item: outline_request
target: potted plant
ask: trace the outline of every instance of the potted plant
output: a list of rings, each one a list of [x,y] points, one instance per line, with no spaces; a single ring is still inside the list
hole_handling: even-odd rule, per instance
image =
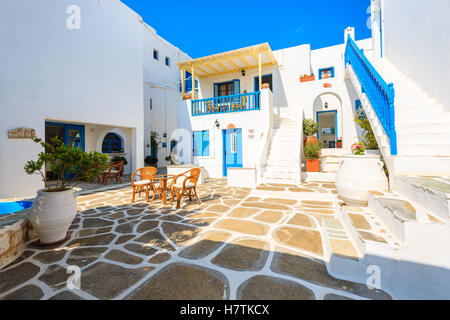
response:
[[[158,159],[156,157],[152,156],[147,156],[144,160],[146,165],[157,167]]]
[[[317,134],[318,130],[318,123],[311,119],[304,119],[303,124],[303,130],[305,137],[306,135],[305,142],[304,140],[305,145],[310,142],[318,143],[318,139],[315,135]]]
[[[301,83],[305,82],[314,81],[315,79],[315,78],[314,74],[308,75],[309,74],[305,74],[300,77],[300,81]]]
[[[35,138],[33,141],[40,144],[46,150],[39,153],[37,161],[28,161],[24,168],[26,173],[30,175],[35,174],[40,174],[46,188],[37,191],[37,195],[28,217],[33,227],[39,235],[41,244],[45,245],[57,243],[66,239],[67,232],[77,213],[77,203],[76,198],[77,194],[73,188],[81,181],[89,181],[101,174],[108,166],[108,156],[97,152],[84,153],[83,149],[66,146],[57,136],[48,142],[44,142],[40,139]],[[44,167],[56,175],[57,180],[50,183],[47,178]]]
[[[385,173],[384,167],[384,163],[380,160],[380,156],[367,154],[363,143],[361,143],[354,144],[352,150],[353,155],[345,155],[336,177],[336,185],[339,196],[343,199],[346,204],[351,205],[367,205],[368,201],[369,191],[374,190],[379,190],[383,191],[388,190],[388,180]]]
[[[363,133],[363,137],[359,137],[360,143],[365,149],[367,154],[373,154],[382,156],[380,150],[379,152],[379,147],[374,133],[371,127],[369,119],[364,115],[361,109],[356,115],[354,121],[362,129]]]
[[[306,143],[304,150],[304,154],[306,162],[306,171],[309,172],[320,172],[320,152],[323,146],[322,142],[316,141],[318,142],[310,142]]]
[[[341,136],[340,138],[336,140],[336,147],[340,149],[343,148],[343,141]]]
[[[116,163],[123,162],[123,166],[121,170],[121,176],[123,176],[124,168],[128,163],[127,159],[125,157],[121,156],[114,156],[111,160],[112,165],[114,163]]]

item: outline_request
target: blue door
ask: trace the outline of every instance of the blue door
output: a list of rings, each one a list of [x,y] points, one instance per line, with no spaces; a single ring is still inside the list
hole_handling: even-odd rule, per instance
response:
[[[229,129],[227,130],[223,130],[223,134],[224,164],[224,177],[227,177],[228,168],[243,168],[242,143],[242,129]]]

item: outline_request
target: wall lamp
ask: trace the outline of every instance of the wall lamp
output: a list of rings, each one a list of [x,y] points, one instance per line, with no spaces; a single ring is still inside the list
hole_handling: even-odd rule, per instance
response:
[[[246,73],[244,69],[241,71],[243,77],[245,77]]]
[[[328,109],[329,105],[328,106],[328,102],[325,102],[324,107],[326,109]]]
[[[215,126],[219,129],[220,128],[220,124],[218,120],[216,118],[215,122]]]

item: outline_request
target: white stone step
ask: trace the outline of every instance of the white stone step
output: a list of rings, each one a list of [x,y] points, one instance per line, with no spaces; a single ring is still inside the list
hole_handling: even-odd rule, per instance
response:
[[[264,173],[272,174],[273,173],[295,173],[296,171],[296,167],[294,166],[290,167],[284,166],[266,166],[264,170]]]
[[[422,125],[428,125],[429,123],[436,122],[448,122],[450,125],[450,114],[434,113],[430,113],[426,114],[403,114],[400,118],[396,119],[396,124],[400,124],[399,125],[403,124],[416,123],[422,123]]]
[[[287,159],[280,160],[276,160],[268,159],[266,164],[269,166],[287,166],[289,167],[298,165],[296,160],[285,160]]]
[[[321,162],[320,165],[320,170],[322,171],[338,173],[337,172],[340,166],[340,162]]]
[[[320,172],[302,172],[302,181],[309,182],[309,181],[324,182],[335,182],[336,178],[336,173]]]
[[[382,196],[377,196],[373,194],[369,194],[369,208],[382,222],[391,233],[404,245],[406,238],[406,224],[410,222],[415,222],[417,219],[417,212],[413,205],[409,202],[399,198]]]
[[[263,177],[262,180],[263,183],[274,184],[287,184],[296,185],[296,183],[295,179],[287,178],[289,179],[283,178],[267,178]]]
[[[295,173],[291,173],[287,172],[283,173],[270,173],[266,172],[263,174],[263,178],[274,179],[291,179],[295,180]]]
[[[330,148],[325,148],[321,150],[321,157],[332,156],[343,156],[349,153],[346,149],[342,149],[334,148],[336,149]]]
[[[444,132],[449,132],[450,128],[449,123],[440,121],[429,122],[424,125],[424,122],[416,121],[418,122],[404,123],[396,123],[396,127],[397,133],[423,133]]]
[[[407,144],[398,144],[398,155],[422,156],[450,156],[450,144],[415,144],[413,140]]]
[[[431,133],[397,133],[398,145],[405,144],[443,144],[449,143],[450,139],[450,125],[447,132]]]
[[[450,176],[450,157],[417,156],[394,156],[392,159],[395,169],[396,175],[417,175],[437,177],[446,176]]]
[[[296,155],[292,153],[283,153],[285,154],[275,152],[275,153],[270,152],[268,158],[269,161],[271,161],[287,160],[291,161],[291,160],[295,161],[299,159],[299,155]]]
[[[412,199],[418,204],[443,220],[448,221],[450,217],[450,178],[445,178],[441,179],[428,177],[411,177],[399,176],[395,178],[395,191],[407,198]],[[449,181],[447,183],[442,181]]]

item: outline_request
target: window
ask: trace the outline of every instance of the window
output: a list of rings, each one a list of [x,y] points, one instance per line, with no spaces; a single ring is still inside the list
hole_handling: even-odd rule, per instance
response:
[[[150,110],[154,109],[153,108],[153,103],[151,102],[153,102],[151,98],[150,100],[150,104],[149,107],[150,105]]]
[[[335,72],[334,67],[329,67],[331,68],[319,69],[319,80],[324,79],[330,78],[334,78],[335,76]]]
[[[231,136],[231,153],[233,154],[237,153],[237,135],[236,133],[232,133]]]
[[[154,48],[153,55],[153,56],[155,60],[159,60],[159,51],[155,49]]]
[[[187,71],[185,73],[185,92],[189,92],[192,91],[192,74]],[[195,88],[197,92],[198,90],[198,80],[195,80]],[[180,82],[180,92],[182,92],[182,85]]]
[[[193,143],[194,147],[193,149],[194,157],[202,157],[209,156],[210,153],[209,148],[210,143],[209,138],[209,132],[210,131],[207,130],[203,131],[194,131],[193,134]]]
[[[233,95],[234,91],[234,89],[233,82],[229,82],[227,83],[223,83],[218,85],[218,91],[219,89],[218,96],[220,97],[224,96],[228,96]]]
[[[169,57],[165,57],[165,62],[166,66],[169,66],[170,68],[170,58]]]
[[[270,75],[266,75],[262,76],[262,84],[268,83],[271,91],[273,92],[273,77],[270,73]],[[255,77],[255,91],[259,91],[259,77]]]
[[[103,141],[102,148],[102,152],[105,153],[118,153],[123,152],[122,145],[122,140],[119,135],[118,135],[114,133],[108,133],[105,137]]]

